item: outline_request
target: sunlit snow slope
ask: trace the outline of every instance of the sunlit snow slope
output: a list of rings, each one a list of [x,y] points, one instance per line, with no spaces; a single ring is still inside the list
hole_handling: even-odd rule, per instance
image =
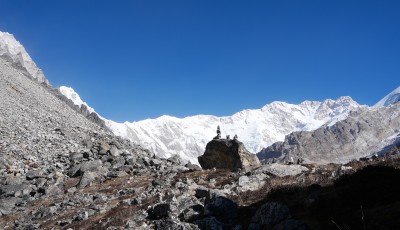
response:
[[[375,103],[375,107],[389,106],[390,105],[395,103],[400,102],[400,87],[399,87],[393,91],[381,100],[376,104]]]
[[[38,68],[24,48],[14,37],[12,34],[5,32],[0,32],[0,57],[5,58],[10,61],[16,66],[24,70],[33,78],[42,83],[49,85],[48,81],[44,75],[41,69]]]

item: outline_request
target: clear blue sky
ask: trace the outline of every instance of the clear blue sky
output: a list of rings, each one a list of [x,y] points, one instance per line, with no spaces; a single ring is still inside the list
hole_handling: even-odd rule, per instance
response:
[[[305,100],[320,100],[348,95],[360,103],[371,105],[400,85],[400,1],[362,1],[340,0],[288,1],[282,0],[270,1],[202,0],[162,1],[142,0],[138,1],[60,0],[23,1],[19,0],[0,0],[0,30],[13,33],[22,43],[54,86],[66,85],[71,86],[93,107],[104,117],[118,121],[131,121],[157,117],[166,114],[181,117],[199,114],[230,115],[243,109],[254,109],[276,100],[298,103]]]

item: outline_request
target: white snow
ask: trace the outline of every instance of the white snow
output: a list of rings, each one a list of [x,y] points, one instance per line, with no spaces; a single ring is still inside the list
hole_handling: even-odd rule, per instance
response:
[[[400,101],[400,87],[397,88],[374,105],[374,107],[379,107],[388,106],[392,104],[396,103]]]
[[[10,60],[19,67],[23,68],[33,78],[40,82],[45,84],[50,85],[49,82],[44,75],[41,69],[38,68],[24,48],[14,37],[12,34],[5,32],[0,32],[0,56],[4,57]]]
[[[85,105],[90,113],[95,112],[95,110],[89,106],[88,105],[86,102],[82,101],[82,100],[79,95],[75,92],[73,88],[65,86],[62,86],[58,88],[61,93],[69,99],[73,101],[74,104],[79,106],[80,107],[83,105]]]

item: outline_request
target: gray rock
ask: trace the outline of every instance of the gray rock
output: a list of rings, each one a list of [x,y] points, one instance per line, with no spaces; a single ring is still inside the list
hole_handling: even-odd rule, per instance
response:
[[[81,165],[80,170],[82,173],[91,171],[92,172],[98,171],[99,167],[103,166],[102,165],[102,161],[100,160],[92,160],[94,161],[83,162]]]
[[[178,155],[174,155],[170,157],[166,160],[176,165],[182,165],[183,163],[183,162],[180,156]]]
[[[26,173],[26,178],[27,180],[31,180],[39,178],[43,178],[45,177],[45,173],[41,170],[31,170]]]
[[[10,185],[6,185],[0,186],[0,196],[10,197],[19,197],[25,195],[29,195],[29,194],[32,190],[32,186],[28,184],[14,184]]]
[[[70,155],[70,160],[73,161],[78,161],[76,162],[82,161],[83,157],[83,153],[74,153]]]
[[[214,168],[223,169],[229,169],[233,171],[237,171],[240,169],[248,169],[261,165],[256,155],[252,154],[245,148],[243,144],[237,140],[221,139],[214,139],[207,144],[206,149],[204,155],[198,157],[199,163],[203,169],[210,169]]]
[[[96,172],[86,171],[88,172],[84,172],[78,184],[79,189],[80,188],[83,188],[88,186],[97,179],[99,178],[99,176]]]
[[[8,215],[12,213],[13,208],[15,207],[16,203],[19,200],[16,198],[8,198],[4,199],[1,199],[0,202],[0,216],[4,215]]]
[[[109,150],[110,154],[115,157],[120,155],[120,152],[116,146],[112,145]]]
[[[244,176],[239,177],[238,184],[238,190],[241,191],[254,191],[262,188],[265,184],[265,179],[268,177],[264,174],[257,174],[249,176],[242,175]]]
[[[152,185],[156,187],[157,186],[164,186],[166,183],[167,182],[161,179],[157,178],[154,180],[153,179]]]
[[[310,170],[306,167],[299,165],[288,165],[276,163],[271,164],[263,165],[261,167],[256,170],[255,169],[255,173],[268,173],[279,177],[292,176],[294,176]]]

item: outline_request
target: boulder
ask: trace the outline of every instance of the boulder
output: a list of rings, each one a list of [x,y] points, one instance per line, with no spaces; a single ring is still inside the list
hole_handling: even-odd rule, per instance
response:
[[[229,199],[221,196],[217,196],[217,197],[212,198],[209,202],[204,208],[204,215],[208,216],[212,216],[216,218],[217,220],[222,222],[224,223],[231,224],[235,222],[238,215],[238,207],[236,203]]]
[[[217,230],[221,230],[224,228],[224,224],[220,222],[214,217],[208,217],[203,219],[195,221],[194,224],[196,224],[200,229],[204,230],[208,229]]]
[[[199,163],[203,169],[210,169],[214,168],[221,169],[229,169],[233,171],[238,171],[239,169],[243,169],[247,170],[260,165],[260,163],[256,155],[251,153],[244,147],[243,143],[237,140],[223,139],[214,139],[207,144],[206,149],[204,155],[198,157]]]
[[[167,203],[160,203],[151,208],[147,211],[148,213],[148,219],[153,220],[155,220],[163,218],[168,216],[171,211],[171,205]]]
[[[15,207],[17,200],[17,198],[6,198],[8,199],[4,199],[0,200],[0,216],[4,215],[8,215],[8,214],[12,213],[12,209]]]
[[[267,202],[257,210],[255,214],[252,219],[252,222],[256,223],[262,226],[269,227],[273,226],[289,218],[290,216],[289,208],[286,205],[274,202]]]
[[[254,171],[257,173],[268,173],[278,177],[293,176],[309,171],[309,169],[308,168],[301,165],[288,165],[276,163],[272,163],[274,164],[270,164],[264,165],[256,170]]]

